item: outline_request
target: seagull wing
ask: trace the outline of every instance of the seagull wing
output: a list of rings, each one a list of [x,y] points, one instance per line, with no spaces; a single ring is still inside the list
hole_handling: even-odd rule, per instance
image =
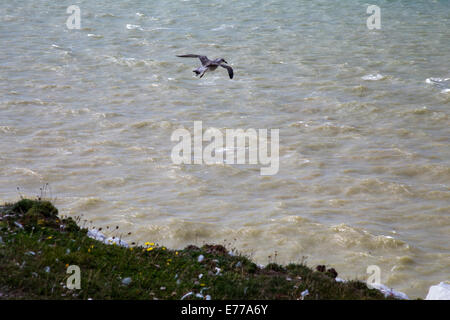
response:
[[[206,65],[209,61],[209,59],[205,56],[193,54],[187,54],[185,55],[177,55],[177,57],[190,58],[199,58],[200,62],[201,60],[202,65]]]
[[[226,69],[227,69],[230,79],[233,79],[233,75],[234,75],[232,67],[231,67],[227,65],[221,64],[220,66]]]

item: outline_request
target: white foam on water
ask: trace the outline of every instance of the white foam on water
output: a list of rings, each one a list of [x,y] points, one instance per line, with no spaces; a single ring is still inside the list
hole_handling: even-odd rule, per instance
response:
[[[381,80],[385,78],[386,77],[380,74],[368,74],[370,75],[366,75],[360,78],[367,81],[376,81]]]
[[[447,284],[443,282],[441,282],[437,285],[429,287],[429,291],[425,299],[426,300],[450,300],[450,284]]]

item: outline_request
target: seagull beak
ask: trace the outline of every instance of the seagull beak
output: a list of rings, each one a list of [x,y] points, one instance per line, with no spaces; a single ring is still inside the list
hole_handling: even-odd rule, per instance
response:
[[[227,64],[229,63],[224,60],[223,61],[223,62]]]

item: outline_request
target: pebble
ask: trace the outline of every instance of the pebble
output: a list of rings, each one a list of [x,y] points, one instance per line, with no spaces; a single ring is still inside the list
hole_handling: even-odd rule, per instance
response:
[[[301,297],[302,301],[308,294],[309,296],[309,290],[307,289],[302,292],[301,293]]]
[[[24,229],[23,225],[16,221],[13,223],[18,227],[22,229]]]

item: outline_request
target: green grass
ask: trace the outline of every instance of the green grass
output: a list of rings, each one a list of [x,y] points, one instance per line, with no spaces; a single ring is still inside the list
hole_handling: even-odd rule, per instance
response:
[[[15,204],[8,204],[0,208],[0,298],[7,299],[179,299],[189,292],[194,292],[187,299],[201,299],[194,294],[210,295],[211,299],[299,299],[303,291],[308,289],[309,293],[304,299],[384,299],[383,294],[376,290],[370,289],[361,281],[336,282],[330,273],[315,271],[303,264],[291,264],[284,266],[273,263],[262,269],[245,256],[239,255],[229,255],[227,250],[221,245],[189,246],[182,250],[173,250],[152,244],[127,248],[115,245],[108,245],[87,237],[87,229],[82,228],[71,218],[58,217],[58,210],[48,201],[23,199]],[[66,272],[69,265],[78,265],[81,271],[81,289],[67,289],[66,283],[69,276]],[[124,278],[131,278],[131,283],[123,284]],[[197,261],[200,255],[205,256],[202,262]]]

